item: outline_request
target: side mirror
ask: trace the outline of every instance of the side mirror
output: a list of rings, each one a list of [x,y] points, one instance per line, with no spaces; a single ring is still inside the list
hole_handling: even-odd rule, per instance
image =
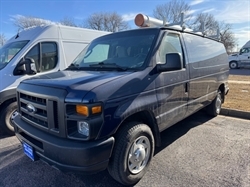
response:
[[[29,75],[33,75],[37,73],[36,66],[34,59],[30,58],[26,58],[18,64],[16,69],[14,71],[14,75],[21,75],[25,74]]]
[[[240,49],[239,54],[241,55],[243,53],[243,49]]]
[[[165,55],[165,56],[166,61],[165,64],[157,64],[157,71],[160,72],[168,71],[181,70],[183,68],[182,64],[181,55],[178,53],[169,53]]]

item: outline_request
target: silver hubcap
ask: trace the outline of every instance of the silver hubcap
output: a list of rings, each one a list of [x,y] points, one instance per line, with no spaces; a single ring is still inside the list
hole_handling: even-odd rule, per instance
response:
[[[13,127],[13,122],[14,118],[18,115],[18,113],[16,109],[15,112],[14,110],[11,116],[10,121],[12,123],[10,123]]]
[[[231,63],[231,68],[233,68],[233,69],[237,67],[236,63]]]
[[[216,111],[218,115],[220,113],[222,101],[221,100],[221,96],[219,93],[216,100]]]
[[[131,173],[136,174],[143,170],[147,164],[150,156],[151,148],[150,142],[148,138],[145,136],[141,136],[135,140],[129,151],[128,158],[128,168]]]

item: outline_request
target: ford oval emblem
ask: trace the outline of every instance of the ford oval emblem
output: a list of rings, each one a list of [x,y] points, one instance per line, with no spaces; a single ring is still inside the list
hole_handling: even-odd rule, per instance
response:
[[[31,113],[35,113],[37,110],[36,109],[32,104],[28,103],[26,107],[27,111]]]

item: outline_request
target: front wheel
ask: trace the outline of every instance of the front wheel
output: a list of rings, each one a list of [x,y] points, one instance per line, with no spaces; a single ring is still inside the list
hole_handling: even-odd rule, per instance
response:
[[[112,156],[109,163],[108,170],[110,174],[115,180],[124,185],[132,185],[136,183],[143,177],[146,172],[149,165],[154,152],[154,138],[151,129],[145,124],[141,124],[137,122],[132,122],[127,124],[120,130],[116,136],[116,142],[114,147]]]
[[[13,120],[14,118],[17,114],[17,102],[11,102],[13,103],[8,103],[4,105],[1,111],[0,116],[0,125],[4,132],[10,135],[14,135],[15,134],[14,131]]]
[[[219,89],[216,96],[216,97],[212,102],[211,104],[207,106],[207,113],[212,116],[215,117],[220,113],[222,105],[222,93]]]
[[[230,61],[229,67],[232,69],[238,69],[238,63],[236,61],[232,61],[231,63]]]

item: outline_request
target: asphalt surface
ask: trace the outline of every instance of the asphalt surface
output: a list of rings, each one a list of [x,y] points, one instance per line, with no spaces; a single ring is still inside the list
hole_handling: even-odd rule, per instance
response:
[[[162,142],[162,146],[156,149],[154,157],[148,171],[141,181],[135,186],[164,186],[168,187],[175,186],[207,186],[234,187],[239,186],[250,187],[250,121],[223,116],[219,116],[215,118],[210,118],[201,111],[166,130],[161,134]],[[95,186],[101,186],[105,187],[112,186],[121,186],[109,176],[108,172],[104,171],[94,175],[86,175],[70,173],[63,173],[49,166],[41,161],[33,162],[23,154],[21,146],[15,137],[7,137],[1,134],[0,139],[0,187],[11,186],[11,187],[18,186],[58,186],[62,187]]]
[[[250,69],[230,69],[229,73],[232,75],[250,75]]]

